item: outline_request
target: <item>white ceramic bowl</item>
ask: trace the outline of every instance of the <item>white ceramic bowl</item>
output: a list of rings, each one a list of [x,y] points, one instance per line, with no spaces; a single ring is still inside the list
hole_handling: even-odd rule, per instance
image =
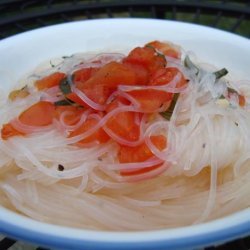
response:
[[[220,67],[225,67],[235,73],[233,77],[245,78],[250,77],[249,69],[250,63],[250,40],[229,33],[206,27],[178,22],[165,21],[146,19],[103,19],[89,21],[75,22],[43,28],[17,35],[0,41],[0,88],[4,91],[8,91],[18,79],[36,67],[40,63],[50,59],[79,52],[118,51],[125,51],[152,40],[168,40],[180,45],[186,50],[192,50],[204,61]],[[36,244],[65,249],[181,249],[190,249],[218,244],[223,242],[250,234],[250,208],[223,218],[207,223],[174,229],[142,232],[107,232],[76,229],[52,225],[35,221],[7,210],[0,206],[0,232],[16,238],[29,241]]]

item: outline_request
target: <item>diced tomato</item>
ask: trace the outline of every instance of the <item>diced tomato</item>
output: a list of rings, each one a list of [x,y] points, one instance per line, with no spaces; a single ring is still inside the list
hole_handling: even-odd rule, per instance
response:
[[[73,75],[73,80],[76,85],[79,85],[77,84],[82,83],[86,81],[96,73],[99,69],[100,68],[95,68],[89,67],[91,68],[86,68],[80,69],[74,72]]]
[[[1,136],[3,140],[7,140],[9,138],[13,136],[22,135],[23,135],[25,134],[17,130],[9,123],[5,124],[4,124],[1,130]]]
[[[70,93],[65,95],[67,99],[68,99],[80,105],[85,107],[89,107],[80,97],[73,92]]]
[[[246,103],[245,97],[243,95],[239,95],[238,99],[239,97],[239,105],[242,107],[244,107]]]
[[[49,102],[41,101],[40,101],[30,107],[26,110],[20,114],[19,119],[20,122],[26,125],[31,126],[46,126],[52,123],[53,119],[54,108],[55,108],[53,104]],[[8,124],[4,124],[3,129],[2,127],[1,134],[3,139],[7,139],[12,136],[18,135],[22,135],[26,134],[16,129],[9,123]]]
[[[104,143],[108,141],[109,140],[109,136],[106,133],[102,128],[101,128],[86,138],[78,142],[77,144],[80,145],[84,146],[84,144],[92,142],[97,141],[100,143]],[[98,122],[96,119],[90,118],[92,119],[89,119],[85,122],[77,129],[76,130],[71,132],[69,136],[70,137],[76,136],[82,134],[87,131],[94,127]]]
[[[70,106],[56,106],[55,109],[54,113],[54,117],[58,120],[59,120],[61,115],[63,112],[67,112],[67,113],[64,117],[64,122],[68,125],[73,125],[77,123],[80,119],[82,114],[83,114],[84,109],[80,107]]]
[[[77,84],[77,88],[82,91],[85,95],[93,101],[99,104],[103,105],[111,94],[116,90],[117,86],[121,84],[128,85],[132,85],[136,84],[137,78],[135,72],[133,71],[123,64],[116,62],[110,62],[101,68],[90,77],[87,81]],[[78,103],[82,105],[87,106],[83,101],[73,93],[67,94],[67,98]]]
[[[55,87],[53,86],[58,86],[62,79],[66,77],[66,75],[64,73],[60,72],[55,72],[43,78],[38,80],[35,82],[35,86],[36,86],[38,90],[42,90],[48,88]]]
[[[164,68],[166,64],[166,61],[164,57],[162,56],[157,55],[157,54],[153,48],[148,47],[140,48],[142,47],[138,47],[134,49],[129,53],[129,54],[123,61],[125,62],[123,63],[128,63],[140,65],[145,67],[149,73],[149,74],[153,74],[156,70],[160,68]]]
[[[40,101],[36,103],[23,112],[21,114],[19,117],[20,122],[21,122],[24,124],[31,126],[46,126],[52,123],[53,119],[53,116],[55,107],[52,103],[44,101]]]
[[[92,86],[86,87],[82,87],[81,90],[86,96],[94,102],[98,104],[104,105],[105,104],[107,99],[111,94],[112,92],[108,86],[102,85],[94,85],[91,87]],[[70,93],[65,96],[70,100],[87,108],[89,108],[89,105],[83,101],[80,97],[73,92]]]
[[[154,156],[154,155],[150,150],[146,144],[147,143],[144,143],[140,145],[135,147],[121,146],[120,147],[119,151],[118,156],[120,163],[130,163],[143,162]],[[159,150],[163,150],[167,145],[167,141],[165,136],[159,135],[157,136],[151,136],[150,138],[152,142],[156,147]],[[126,175],[131,175],[140,174],[156,169],[162,164],[154,166],[145,168],[144,168],[137,170],[121,171],[121,174],[125,176]]]
[[[92,87],[95,85],[103,85],[108,86],[111,90],[115,89],[118,85],[122,84],[127,85],[132,85],[136,84],[136,76],[134,72],[124,65],[120,63],[116,62],[110,62],[101,68],[88,80],[82,85],[84,87]],[[81,89],[81,86],[79,86],[78,87]]]
[[[156,49],[160,52],[167,56],[175,58],[180,58],[180,51],[176,48],[172,46],[172,45],[168,43],[164,43],[157,41],[153,41],[149,43],[145,46],[151,46]]]
[[[137,141],[139,138],[140,134],[140,130],[139,126],[135,122],[135,115],[137,115],[133,112],[122,112],[109,119],[106,123],[106,127],[108,128],[114,133],[118,136],[126,140],[131,141]],[[121,98],[115,100],[107,106],[107,112],[109,112],[115,108],[118,107],[119,103],[122,99]]]
[[[146,89],[144,90],[135,90],[127,92],[130,95],[137,100],[140,104],[140,111],[146,113],[148,113],[157,112],[159,108],[165,107],[163,109],[167,109],[173,97],[173,95],[174,94],[163,91],[151,89]]]
[[[174,78],[178,73],[181,74],[181,78],[179,82],[177,83],[176,87],[181,87],[185,85],[187,81],[186,80],[183,75],[178,68],[174,67],[168,67],[166,68],[157,70],[153,76],[152,76],[150,80],[149,85],[164,85],[168,83],[174,79]]]
[[[130,63],[128,62],[124,62],[124,65],[134,72],[135,72],[136,78],[136,85],[147,85],[147,84],[149,80],[149,74],[147,70],[143,65]]]

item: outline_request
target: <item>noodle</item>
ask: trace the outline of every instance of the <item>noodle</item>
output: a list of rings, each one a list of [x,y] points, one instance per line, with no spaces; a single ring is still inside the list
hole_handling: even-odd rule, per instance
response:
[[[0,147],[0,204],[15,211],[40,221],[60,225],[98,230],[137,231],[185,226],[214,219],[234,213],[250,206],[250,105],[250,81],[229,82],[214,72],[214,67],[203,64],[194,64],[184,52],[181,59],[179,49],[172,45],[160,43],[173,51],[169,54],[165,54],[157,47],[159,42],[155,41],[141,48],[136,48],[127,56],[116,53],[105,53],[97,55],[78,54],[60,59],[53,68],[37,69],[27,80],[26,90],[29,94],[25,97],[13,99],[7,98],[0,111],[1,136]],[[26,114],[33,106],[38,113],[42,106],[47,104],[45,117],[37,115],[34,123],[25,123]],[[154,63],[145,72],[146,64],[133,66],[142,57],[130,58],[135,53],[149,53]],[[112,78],[120,83],[111,87],[103,85],[101,75],[107,82],[114,68],[120,71]],[[64,76],[64,85],[60,82],[55,87],[53,80],[58,72]],[[43,84],[52,84],[43,89],[36,88],[37,81]],[[49,122],[45,122],[50,115],[51,104],[54,112]],[[43,83],[44,77],[51,77],[52,81]],[[84,85],[88,81],[92,84],[90,88]],[[108,72],[104,72],[107,67],[114,67]],[[170,56],[173,52],[177,53],[176,57]],[[9,135],[10,127],[14,135]]]

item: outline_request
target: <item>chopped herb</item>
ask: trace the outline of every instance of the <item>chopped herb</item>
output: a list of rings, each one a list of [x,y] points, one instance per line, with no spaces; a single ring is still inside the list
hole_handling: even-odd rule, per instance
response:
[[[215,75],[216,79],[217,80],[224,76],[228,74],[228,70],[225,68],[222,69],[217,71],[213,73]]]
[[[166,62],[166,58],[164,54],[160,52],[155,48],[151,45],[148,45],[144,46],[154,50],[157,55],[157,56],[162,57]]]
[[[191,60],[189,56],[186,56],[184,60],[184,64],[187,68],[192,69],[196,70],[195,71],[195,73],[197,76],[200,70]]]
[[[64,170],[64,166],[60,164],[58,164],[58,171],[63,171]]]
[[[240,126],[239,125],[236,121],[235,124],[236,126]]]
[[[184,60],[184,64],[186,67],[190,69],[194,69],[195,71],[196,76],[199,73],[200,69],[200,68],[195,65],[191,60],[189,56],[186,56]],[[216,79],[217,80],[226,75],[227,75],[228,71],[226,68],[224,68],[222,69],[217,71],[213,73],[215,75]]]
[[[206,147],[206,143],[203,143],[202,146],[202,148],[205,148]]]
[[[73,57],[73,55],[69,56],[62,56],[62,59],[65,59]]]
[[[228,93],[233,94],[238,94],[238,92],[234,89],[229,87],[227,88],[228,92]]]
[[[148,44],[146,45],[145,46],[145,47],[150,48],[154,50],[156,49],[152,46],[153,45]]]
[[[59,87],[60,89],[64,95],[68,94],[72,92],[71,89],[70,85],[67,78],[65,78],[60,82]]]
[[[63,100],[61,100],[54,103],[55,106],[64,106],[72,105],[76,104],[72,101],[66,98]]]
[[[56,66],[52,63],[52,62],[51,60],[50,63],[50,64],[52,68]]]
[[[178,99],[179,97],[179,93],[175,93],[173,99],[169,108],[165,111],[160,113],[165,119],[169,121],[170,120],[172,115]]]

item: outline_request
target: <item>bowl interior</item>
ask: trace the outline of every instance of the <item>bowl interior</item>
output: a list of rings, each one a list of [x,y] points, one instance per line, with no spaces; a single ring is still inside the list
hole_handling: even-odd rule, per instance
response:
[[[98,20],[68,23],[61,25],[57,25],[28,32],[5,39],[0,42],[0,89],[4,92],[8,92],[18,81],[22,77],[30,72],[39,64],[50,59],[80,52],[116,52],[127,51],[132,48],[153,40],[171,41],[182,46],[185,51],[193,51],[200,60],[214,65],[219,68],[226,67],[236,79],[249,78],[250,52],[250,40],[229,33],[206,27],[178,22],[164,21],[145,19],[105,19]],[[35,221],[19,215],[0,207],[0,230],[5,233],[42,244],[58,246],[63,242],[75,244],[90,242],[97,244],[117,244],[122,242],[130,244],[151,242],[163,242],[166,247],[166,242],[173,246],[188,246],[203,245],[213,241],[224,240],[242,235],[250,230],[250,210],[248,209],[230,216],[211,222],[183,228],[146,232],[125,233],[103,232],[73,229],[51,225]],[[185,240],[180,244],[179,239]]]

